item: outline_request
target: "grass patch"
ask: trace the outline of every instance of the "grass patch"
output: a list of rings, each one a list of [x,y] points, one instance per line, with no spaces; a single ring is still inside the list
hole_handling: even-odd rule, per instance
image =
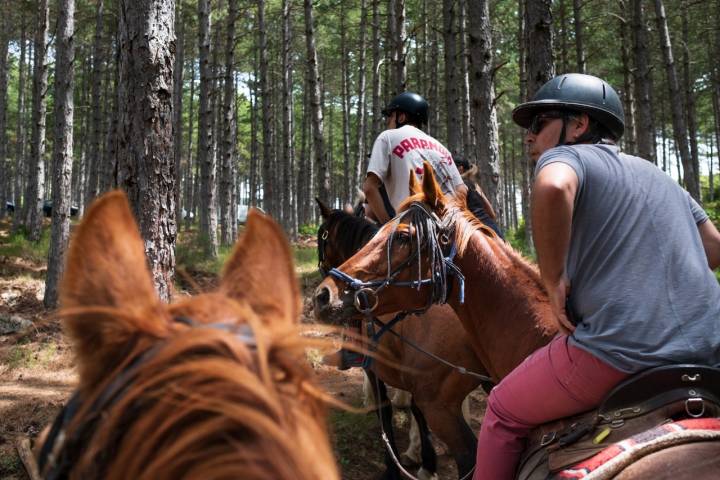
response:
[[[0,242],[0,256],[16,257],[29,259],[38,262],[47,261],[50,239],[50,228],[46,227],[42,229],[40,241],[36,242],[27,239],[24,231],[19,231],[11,234]]]
[[[377,417],[374,413],[360,414],[339,410],[332,410],[329,419],[333,435],[338,462],[344,468],[349,467],[360,458],[382,458],[383,449],[381,444]]]
[[[21,458],[13,452],[2,451],[4,452],[0,452],[0,477],[4,478],[13,475],[17,475],[22,471]]]
[[[38,347],[31,344],[19,344],[11,347],[5,359],[5,363],[9,370],[21,369],[46,368],[50,366],[56,358],[58,354],[58,349],[57,344],[52,342],[42,344]]]
[[[296,270],[300,274],[304,274],[312,272],[317,272],[318,259],[317,258],[317,249],[314,247],[307,247],[293,246],[292,248]]]

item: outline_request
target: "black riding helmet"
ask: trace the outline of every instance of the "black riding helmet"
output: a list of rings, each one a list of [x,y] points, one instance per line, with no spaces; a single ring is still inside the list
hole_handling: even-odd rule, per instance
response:
[[[429,106],[427,101],[419,94],[412,92],[406,91],[394,97],[382,111],[382,114],[386,116],[390,115],[393,111],[400,111],[405,113],[422,125],[426,124],[428,120],[428,114]]]
[[[527,129],[536,115],[541,112],[549,110],[572,111],[585,113],[606,129],[614,136],[613,140],[618,140],[624,132],[624,113],[621,101],[617,93],[608,83],[601,79],[590,75],[572,73],[557,76],[544,84],[537,92],[532,100],[516,107],[512,113],[513,121],[520,126]]]

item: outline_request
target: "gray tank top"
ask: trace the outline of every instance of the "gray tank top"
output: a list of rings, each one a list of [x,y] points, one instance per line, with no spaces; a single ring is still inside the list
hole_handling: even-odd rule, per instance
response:
[[[578,325],[571,342],[625,372],[634,373],[650,367],[674,363],[696,363],[720,367],[720,287],[708,265],[697,226],[707,220],[707,214],[674,180],[648,161],[620,153],[617,147],[608,145],[576,145],[552,148],[543,154],[536,167],[536,173],[550,163],[561,162],[573,168],[579,180],[573,215],[571,240],[566,267],[571,284],[568,306]]]

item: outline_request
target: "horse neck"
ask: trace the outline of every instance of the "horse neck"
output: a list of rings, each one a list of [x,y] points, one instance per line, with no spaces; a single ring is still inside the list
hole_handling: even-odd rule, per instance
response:
[[[555,334],[549,300],[536,271],[512,249],[500,241],[490,239],[478,230],[471,235],[465,251],[456,257],[455,262],[465,277],[465,304],[459,304],[456,284],[449,301],[458,314],[470,336],[474,349],[490,373],[498,378],[502,378],[532,352],[548,342]],[[455,228],[473,228],[467,223]]]
[[[352,217],[343,225],[338,226],[349,229],[343,234],[350,240],[341,245],[343,257],[343,262],[350,258],[366,244],[377,233],[378,228],[371,222],[359,217]],[[336,232],[336,237],[340,236]]]

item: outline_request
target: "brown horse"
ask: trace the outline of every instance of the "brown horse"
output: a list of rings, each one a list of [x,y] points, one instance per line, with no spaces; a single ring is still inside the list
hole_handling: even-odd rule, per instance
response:
[[[60,316],[75,348],[80,379],[78,390],[56,420],[41,451],[39,463],[45,478],[168,479],[184,478],[313,479],[339,479],[326,428],[324,395],[312,384],[313,373],[304,356],[308,341],[299,335],[300,298],[289,248],[278,225],[257,211],[250,214],[245,232],[225,267],[219,289],[168,305],[161,302],[156,294],[144,253],[144,246],[123,193],[113,192],[96,201],[73,236],[62,286]]]
[[[423,307],[430,297],[437,301],[447,300],[461,319],[477,355],[491,374],[502,378],[532,352],[549,341],[555,333],[549,301],[536,270],[506,244],[497,240],[494,234],[468,214],[463,199],[447,199],[442,195],[430,167],[426,164],[422,188],[407,201],[396,221],[385,226],[366,246],[339,268],[350,277],[366,282],[377,280],[388,284],[376,289],[372,302],[377,301],[377,314]],[[668,448],[644,457],[617,474],[618,479],[643,478],[715,478],[720,467],[720,442],[700,442]],[[324,316],[333,318],[353,316],[353,296],[344,282],[336,278],[328,278],[316,289],[318,308]],[[452,243],[457,252],[453,261],[464,278],[467,290],[461,303],[461,278],[457,274],[450,288],[443,279],[430,274],[448,266],[436,254]],[[393,283],[423,279],[413,290]],[[691,458],[698,463],[678,462],[679,458]]]
[[[463,417],[462,404],[467,395],[480,384],[480,380],[470,375],[463,375],[456,370],[421,352],[391,333],[387,333],[379,339],[379,347],[383,360],[372,362],[370,369],[385,384],[410,392],[419,412],[412,407],[422,434],[425,420],[437,437],[447,444],[457,464],[459,477],[464,477],[474,466],[476,443],[475,436]],[[474,354],[459,319],[449,306],[432,306],[424,315],[411,315],[401,321],[393,328],[401,337],[450,362],[486,376],[485,369]],[[370,240],[378,230],[377,226],[365,219],[340,210],[331,210],[318,200],[323,221],[318,233],[318,254],[321,271],[325,272],[340,265]],[[380,317],[380,321],[384,323],[393,320],[393,315]],[[431,471],[432,467],[423,461],[423,467]],[[391,428],[391,422],[386,421],[385,430]],[[396,365],[410,367],[404,370],[398,369]],[[424,461],[427,454],[423,452]]]

